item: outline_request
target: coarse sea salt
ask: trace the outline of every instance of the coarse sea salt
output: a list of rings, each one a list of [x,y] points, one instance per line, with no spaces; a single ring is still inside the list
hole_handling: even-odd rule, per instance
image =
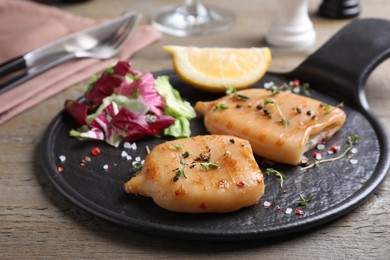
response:
[[[292,208],[287,208],[285,212],[287,214],[291,214],[293,210]]]
[[[62,155],[61,156],[60,154],[59,159],[61,162],[65,162],[66,160],[66,156]]]
[[[267,201],[264,201],[263,205],[265,205],[263,206],[267,208],[271,206],[271,202]]]
[[[135,143],[125,142],[123,145],[124,148],[127,149],[137,150],[137,144],[134,142]]]
[[[358,160],[356,159],[351,159],[350,162],[352,164],[357,164],[358,162]]]
[[[264,83],[264,88],[267,89],[273,87],[275,85],[274,82],[271,81],[269,82]]]
[[[325,145],[323,144],[318,144],[317,147],[318,150],[324,150],[325,149]]]

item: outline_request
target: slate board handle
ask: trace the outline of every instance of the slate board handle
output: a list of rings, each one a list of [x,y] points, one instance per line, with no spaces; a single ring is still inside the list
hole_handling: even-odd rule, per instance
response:
[[[309,82],[312,88],[318,89],[324,93],[332,95],[344,101],[350,105],[367,111],[369,108],[366,99],[364,89],[366,81],[371,72],[382,62],[390,56],[390,21],[378,19],[356,19],[342,29],[320,48],[310,56],[290,74],[304,82]]]

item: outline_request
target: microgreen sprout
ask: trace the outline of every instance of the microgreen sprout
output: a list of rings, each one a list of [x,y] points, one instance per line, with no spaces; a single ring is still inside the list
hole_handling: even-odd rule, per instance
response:
[[[323,109],[325,115],[330,114],[333,110],[332,106],[328,104],[322,102],[320,105]]]
[[[267,168],[265,172],[265,174],[269,175],[274,174],[275,174],[276,177],[280,178],[280,187],[283,188],[283,183],[284,179],[286,179],[285,173],[284,175],[283,173],[272,168]]]
[[[185,174],[185,173],[184,169],[178,169],[173,179],[174,183],[175,182],[182,176],[185,178],[187,178]]]
[[[285,117],[279,105],[276,100],[268,98],[264,98],[264,107],[263,111],[268,111],[267,106],[271,104],[274,105],[278,113],[282,119],[276,123],[280,123],[284,128],[287,128],[289,126],[289,122]]]
[[[229,88],[225,88],[225,91],[226,95],[234,97],[241,100],[245,100],[249,99],[249,97],[245,95],[238,93],[237,94],[237,89],[232,87],[227,87]]]
[[[220,167],[218,164],[211,163],[209,162],[205,162],[203,163],[199,163],[200,166],[206,171],[208,171],[210,169],[216,169]]]
[[[217,110],[223,110],[228,108],[229,107],[225,104],[221,103],[217,105],[216,105],[214,109],[214,111]]]
[[[178,150],[181,149],[183,149],[183,145],[181,144],[177,144],[179,145],[172,144],[172,146]]]
[[[315,196],[313,195],[309,195],[309,197],[307,198],[303,198],[305,197],[301,194],[299,194],[301,200],[298,200],[296,203],[297,206],[302,206],[302,207],[306,206],[312,201]]]

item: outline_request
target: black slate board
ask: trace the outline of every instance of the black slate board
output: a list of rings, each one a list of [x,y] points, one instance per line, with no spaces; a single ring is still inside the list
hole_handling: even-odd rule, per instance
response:
[[[385,178],[390,165],[390,144],[388,134],[384,127],[369,110],[364,94],[365,82],[371,71],[390,55],[390,21],[375,19],[354,20],[290,73],[282,74],[269,73],[253,87],[262,87],[265,82],[273,81],[277,84],[296,77],[311,84],[312,89],[311,96],[328,104],[336,105],[343,101],[347,119],[342,129],[327,143],[327,147],[333,144],[340,145],[343,151],[349,135],[358,135],[362,138],[356,147],[358,152],[352,155],[358,164],[351,164],[348,157],[333,163],[325,164],[307,171],[302,171],[297,167],[276,164],[271,167],[286,173],[287,178],[284,182],[284,189],[280,189],[280,180],[274,176],[265,177],[265,193],[258,205],[227,214],[184,214],[170,212],[159,207],[149,198],[125,194],[122,185],[135,174],[136,170],[132,168],[131,163],[120,157],[123,149],[113,148],[101,142],[81,142],[68,136],[69,129],[78,127],[71,118],[62,112],[49,125],[42,141],[41,153],[42,165],[53,184],[63,195],[78,206],[94,215],[116,224],[151,234],[188,239],[213,240],[217,241],[259,239],[283,235],[308,229],[335,219],[349,212],[358,206],[370,196]],[[184,83],[173,71],[162,71],[154,75],[169,75],[171,84],[178,89],[183,97],[193,103],[199,100],[211,100],[220,96],[193,89]],[[315,196],[312,202],[303,209],[304,215],[286,214],[286,208],[295,209],[300,193],[307,198],[310,194]],[[150,148],[165,140],[154,138],[136,143],[139,149],[128,153],[142,158],[146,156],[146,145]],[[202,117],[199,116],[191,122],[192,135],[206,134]],[[102,152],[85,167],[80,167],[80,162],[95,146],[99,146]],[[65,155],[67,159],[64,163],[59,162],[59,155]],[[264,205],[265,200],[273,204],[268,209]],[[107,172],[102,168],[105,164],[111,165]],[[63,172],[58,172],[58,166],[63,166]],[[260,165],[263,170],[270,166]],[[308,151],[309,158],[314,151]]]
[[[97,216],[114,223],[149,233],[189,239],[234,240],[263,238],[285,234],[302,230],[318,225],[336,218],[351,210],[363,202],[384,177],[382,172],[377,170],[381,147],[375,132],[370,123],[361,113],[349,107],[345,107],[347,122],[339,133],[327,143],[327,147],[333,144],[340,145],[342,149],[346,147],[346,140],[349,135],[358,135],[362,138],[357,146],[358,152],[352,156],[359,162],[352,165],[347,158],[302,172],[299,167],[280,165],[270,166],[285,173],[287,178],[284,182],[284,188],[280,189],[280,180],[272,176],[265,177],[266,191],[258,205],[227,214],[188,214],[174,213],[160,208],[149,198],[125,194],[122,186],[136,171],[128,161],[120,156],[124,149],[134,158],[137,156],[146,157],[146,144],[150,148],[165,140],[156,138],[138,142],[136,151],[122,148],[113,148],[102,142],[89,141],[82,142],[70,137],[68,133],[70,129],[77,127],[72,118],[61,112],[49,126],[42,144],[42,162],[50,179],[58,190],[66,197],[81,208]],[[156,74],[170,75],[171,84],[180,91],[183,97],[190,101],[213,99],[218,96],[196,90],[183,83],[173,71],[164,71]],[[198,116],[191,124],[193,135],[206,134],[202,117]],[[91,149],[96,146],[100,147],[101,153],[98,157],[91,156],[92,162],[81,168],[80,163],[84,156],[91,154]],[[312,89],[312,97],[336,106],[340,102]],[[300,193],[306,197],[310,194],[315,196],[311,204],[303,208],[295,205]],[[267,81],[279,82],[284,79],[268,75],[254,87],[260,87]],[[284,211],[288,208],[301,208],[305,215],[288,214]],[[59,155],[65,155],[67,159],[62,164],[59,160]],[[111,166],[107,172],[102,168],[105,163]],[[272,203],[270,208],[264,207],[265,200]],[[63,166],[64,172],[58,172],[58,166]],[[261,165],[263,171],[270,165]],[[277,209],[278,204],[282,209]]]

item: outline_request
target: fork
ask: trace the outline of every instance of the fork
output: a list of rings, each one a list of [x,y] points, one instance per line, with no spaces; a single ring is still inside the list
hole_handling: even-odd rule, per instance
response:
[[[22,56],[15,58],[0,65],[0,77],[10,76],[19,71],[23,71],[10,79],[6,77],[6,82],[0,85],[0,94],[1,94],[34,77],[64,62],[78,58],[88,58],[107,59],[117,54],[122,48],[128,38],[131,34],[141,18],[141,15],[135,12],[128,12],[112,20],[89,29],[84,30],[70,35],[63,38],[40,47]]]

